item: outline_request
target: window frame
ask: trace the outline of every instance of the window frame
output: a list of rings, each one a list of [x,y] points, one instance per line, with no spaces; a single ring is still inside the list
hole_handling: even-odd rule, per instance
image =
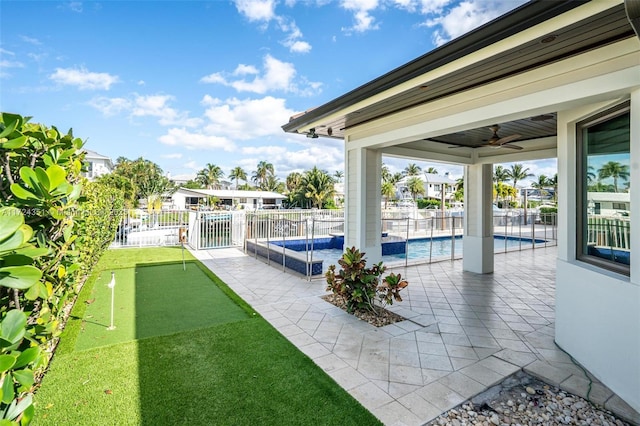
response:
[[[576,180],[576,259],[583,262],[630,277],[630,265],[626,265],[589,254],[585,252],[585,231],[587,215],[587,207],[588,203],[587,196],[587,160],[585,142],[583,135],[585,130],[589,128],[628,113],[630,114],[631,107],[630,100],[620,104],[599,113],[594,114],[586,119],[576,123],[575,129],[576,135]]]

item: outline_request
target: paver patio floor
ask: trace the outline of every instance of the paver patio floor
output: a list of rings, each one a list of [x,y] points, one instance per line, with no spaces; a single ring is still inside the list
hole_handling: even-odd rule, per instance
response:
[[[495,255],[495,273],[482,275],[462,271],[462,261],[450,261],[392,269],[404,275],[410,284],[402,293],[404,301],[389,308],[405,317],[405,321],[377,329],[319,298],[326,293],[324,279],[307,280],[298,275],[282,271],[281,267],[271,266],[236,249],[221,249],[192,252],[197,257],[304,353],[311,358],[344,388],[387,425],[420,425],[496,384],[521,369],[547,382],[584,397],[587,393],[589,383],[584,374],[554,342],[556,247],[550,247]],[[591,376],[594,382],[590,395],[592,401],[628,418],[638,416],[628,405]]]

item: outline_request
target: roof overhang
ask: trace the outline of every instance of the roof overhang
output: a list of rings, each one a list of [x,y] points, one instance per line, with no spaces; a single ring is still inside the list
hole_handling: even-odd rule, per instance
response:
[[[598,55],[605,55],[614,65],[602,72],[611,74],[638,64],[637,55],[640,45],[626,14],[624,2],[620,1],[532,1],[459,38],[321,106],[295,116],[283,128],[286,132],[303,133],[313,132],[319,136],[344,139],[350,144],[367,137],[370,145],[372,136],[384,154],[425,160],[424,151],[429,150],[429,160],[466,164],[493,162],[499,157],[506,161],[552,157],[556,155],[556,113],[563,105],[559,102],[531,103],[538,106],[512,114],[503,113],[495,116],[477,114],[478,119],[456,115],[456,106],[464,103],[467,110],[490,108],[501,102],[505,105],[510,98],[525,101],[523,88],[526,82],[534,90],[538,81],[544,80],[548,86],[569,84],[569,79],[588,81],[585,69],[591,69],[592,84],[600,84],[594,79],[601,74]],[[501,137],[518,134],[516,148],[495,150],[484,146],[492,134],[488,127],[499,123]],[[396,132],[390,137],[391,128],[406,128],[426,122],[434,123],[432,132]],[[608,97],[615,96],[616,89],[612,86]],[[592,102],[604,100],[594,95]],[[446,119],[453,122],[449,125],[442,121]]]

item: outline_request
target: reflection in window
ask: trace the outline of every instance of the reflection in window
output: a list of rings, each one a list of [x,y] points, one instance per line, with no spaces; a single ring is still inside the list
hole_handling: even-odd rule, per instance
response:
[[[577,257],[581,260],[628,275],[631,255],[630,236],[630,111],[627,103],[578,124],[578,175],[577,190],[578,204],[578,250]]]

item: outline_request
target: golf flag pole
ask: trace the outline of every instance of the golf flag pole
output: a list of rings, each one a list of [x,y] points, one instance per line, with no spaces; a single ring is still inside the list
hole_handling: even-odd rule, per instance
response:
[[[111,271],[111,280],[108,285],[108,286],[111,290],[111,305],[110,326],[106,329],[110,331],[115,330],[114,319],[114,291],[116,282],[115,279],[115,273]]]
[[[180,228],[179,233],[179,237],[181,245],[182,251],[182,255],[183,271],[186,271],[185,259],[184,250],[184,245],[186,238],[186,231],[184,228]]]

